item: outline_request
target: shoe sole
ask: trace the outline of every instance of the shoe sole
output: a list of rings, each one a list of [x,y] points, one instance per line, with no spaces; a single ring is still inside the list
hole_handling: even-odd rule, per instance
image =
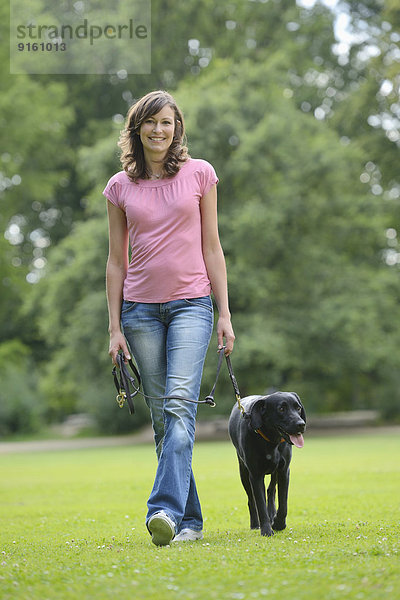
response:
[[[174,534],[169,523],[164,519],[160,517],[155,517],[149,521],[148,526],[149,530],[152,535],[152,540],[155,545],[160,546],[169,545],[173,538]]]

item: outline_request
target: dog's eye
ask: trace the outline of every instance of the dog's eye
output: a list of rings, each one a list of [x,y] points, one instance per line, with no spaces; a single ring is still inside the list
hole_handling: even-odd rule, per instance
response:
[[[298,406],[297,409],[298,412],[301,413],[301,406]]]
[[[285,412],[287,407],[286,404],[281,404],[278,409],[279,411],[279,412],[283,413]]]

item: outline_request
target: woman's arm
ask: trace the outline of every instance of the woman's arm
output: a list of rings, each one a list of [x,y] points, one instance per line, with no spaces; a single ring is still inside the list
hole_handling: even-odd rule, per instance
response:
[[[110,340],[109,353],[114,364],[116,364],[116,356],[121,349],[127,359],[130,358],[128,349],[125,338],[121,330],[120,321],[123,292],[123,286],[127,271],[128,263],[128,234],[125,215],[123,211],[108,201],[107,206],[109,229],[109,252],[106,269],[106,289],[109,318],[109,326]]]
[[[231,322],[231,317],[229,308],[226,267],[223,251],[220,243],[218,230],[217,207],[217,194],[216,185],[214,185],[207,194],[202,197],[200,206],[201,210],[202,228],[202,242],[203,254],[212,289],[217,305],[219,316],[217,327],[218,346],[222,348],[224,337],[226,341],[226,346],[225,355],[232,353],[235,337]]]

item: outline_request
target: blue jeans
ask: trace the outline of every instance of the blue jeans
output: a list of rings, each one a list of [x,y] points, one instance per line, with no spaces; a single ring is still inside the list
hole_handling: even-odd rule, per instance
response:
[[[191,465],[194,439],[197,404],[176,400],[164,400],[163,396],[178,396],[198,400],[204,362],[213,327],[213,306],[210,296],[200,298],[176,300],[165,303],[140,303],[123,301],[121,315],[123,331],[140,371],[144,393],[160,399],[146,399],[151,414],[158,464],[154,485],[148,503],[147,522],[154,513],[164,510],[175,524],[176,533],[185,528],[201,531],[203,524],[201,509]]]

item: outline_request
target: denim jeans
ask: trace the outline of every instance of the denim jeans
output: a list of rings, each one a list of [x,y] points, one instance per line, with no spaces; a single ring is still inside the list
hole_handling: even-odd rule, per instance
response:
[[[200,298],[176,300],[165,303],[140,303],[123,301],[121,315],[123,331],[140,371],[144,393],[160,399],[146,399],[151,414],[158,464],[154,485],[148,503],[147,522],[154,513],[164,510],[175,524],[176,533],[185,528],[201,531],[203,523],[200,503],[192,470],[192,460],[197,404],[176,400],[164,400],[163,396],[177,396],[198,400],[204,362],[213,327],[213,306],[210,296]]]

